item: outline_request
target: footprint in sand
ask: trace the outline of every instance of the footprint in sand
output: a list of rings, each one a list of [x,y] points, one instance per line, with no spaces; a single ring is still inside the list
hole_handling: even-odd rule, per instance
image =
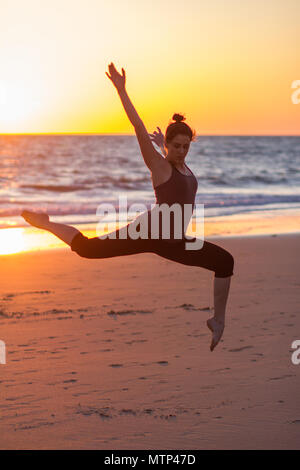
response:
[[[43,291],[35,291],[23,292],[11,293],[5,294],[5,296],[1,299],[4,301],[9,301],[13,299],[14,297],[22,295],[42,294],[50,294],[51,292],[52,291],[45,290]]]
[[[183,304],[181,305],[173,308],[181,308],[186,310],[201,311],[210,311],[210,307],[209,306],[205,307],[196,307],[192,304]]]
[[[295,377],[297,375],[295,374],[288,374],[281,376],[277,377],[273,377],[268,379],[268,381],[273,380],[278,380],[291,377]]]
[[[159,415],[160,419],[170,420],[174,420],[176,419],[176,415],[170,414],[168,415],[160,415],[160,417]]]
[[[79,408],[76,412],[76,414],[81,414],[87,416],[96,415],[103,419],[112,419],[113,417],[113,412],[112,408],[107,407],[101,408],[90,408],[92,407],[82,409],[79,403]]]
[[[111,311],[107,312],[107,315],[112,316],[132,315],[141,314],[148,314],[153,313],[153,310],[129,310],[119,311],[109,310]]]
[[[243,350],[253,348],[253,346],[244,346],[244,347],[233,349],[227,350],[230,352],[239,352]]]
[[[147,340],[133,340],[131,341],[126,341],[123,343],[130,345],[134,344],[135,343],[143,343],[149,341]]]
[[[123,409],[118,413],[121,415],[123,414],[136,416],[137,413],[134,410],[130,409]]]

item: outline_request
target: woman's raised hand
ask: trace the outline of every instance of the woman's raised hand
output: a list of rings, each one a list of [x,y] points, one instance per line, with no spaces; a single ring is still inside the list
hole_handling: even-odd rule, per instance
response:
[[[125,89],[125,84],[126,78],[125,71],[122,67],[122,75],[119,73],[117,71],[113,63],[110,63],[108,67],[109,73],[105,72],[108,77],[112,82],[118,91],[122,89]]]
[[[152,141],[157,145],[162,148],[164,148],[164,136],[160,128],[157,125],[158,132],[156,131],[153,132],[153,134],[149,134],[151,141]]]

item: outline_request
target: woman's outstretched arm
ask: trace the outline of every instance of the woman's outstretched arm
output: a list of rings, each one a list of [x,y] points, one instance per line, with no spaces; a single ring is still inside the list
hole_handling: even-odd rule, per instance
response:
[[[126,113],[130,121],[134,127],[135,131],[140,147],[145,163],[152,172],[160,163],[163,158],[158,151],[157,152],[153,145],[148,133],[140,117],[134,107],[127,93],[125,86],[126,77],[124,69],[122,67],[122,75],[117,72],[113,63],[108,66],[110,75],[106,71],[106,74],[116,88]]]
[[[117,90],[121,100],[126,113],[130,121],[135,128],[141,126],[143,123],[137,112],[134,107],[128,95],[125,87],[126,77],[125,71],[122,67],[122,75],[118,73],[113,63],[111,63],[108,67],[110,75],[106,72],[106,74],[112,82]]]

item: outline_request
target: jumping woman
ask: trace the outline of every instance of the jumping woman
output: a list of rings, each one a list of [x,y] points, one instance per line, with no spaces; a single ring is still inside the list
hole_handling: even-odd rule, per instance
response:
[[[114,232],[115,236],[103,238],[97,237],[88,239],[76,228],[62,224],[51,222],[48,215],[24,210],[21,214],[27,222],[34,226],[51,232],[71,247],[79,256],[87,258],[107,258],[147,252],[154,253],[164,258],[186,265],[202,267],[215,273],[214,282],[214,316],[207,320],[207,326],[212,331],[211,352],[215,348],[222,336],[225,325],[225,310],[229,292],[231,277],[233,273],[234,259],[230,253],[217,245],[203,240],[202,249],[186,249],[186,237],[185,232],[180,239],[162,239],[161,235],[157,239],[147,238],[120,238],[120,233],[129,228],[132,223]],[[113,63],[108,66],[109,73],[105,73],[116,88],[126,113],[134,128],[145,164],[149,168],[156,199],[156,207],[165,204],[172,205],[176,203],[181,205],[190,204],[193,208],[197,189],[197,181],[190,169],[186,166],[185,161],[191,142],[195,136],[190,127],[184,121],[184,117],[175,113],[173,117],[174,122],[168,126],[164,137],[159,128],[160,133],[149,134],[134,107],[125,88],[126,75],[122,68],[122,75],[118,73]],[[158,143],[163,149],[164,157],[156,150],[152,142]]]

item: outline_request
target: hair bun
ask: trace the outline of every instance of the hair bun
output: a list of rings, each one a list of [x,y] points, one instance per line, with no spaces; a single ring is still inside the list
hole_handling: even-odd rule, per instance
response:
[[[179,114],[174,114],[172,119],[176,122],[180,122],[185,120],[185,117]]]

